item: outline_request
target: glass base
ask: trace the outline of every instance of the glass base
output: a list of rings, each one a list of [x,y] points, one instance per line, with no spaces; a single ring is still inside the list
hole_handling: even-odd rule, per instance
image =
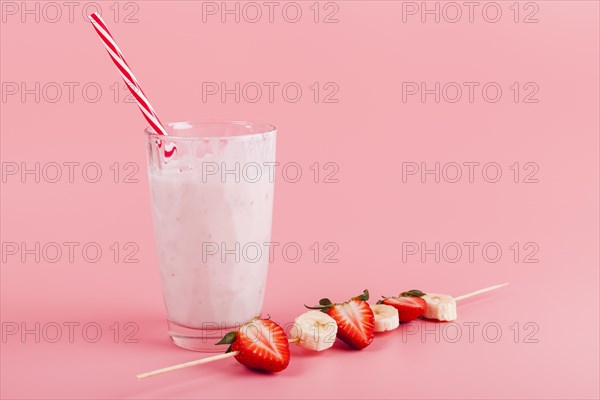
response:
[[[194,351],[210,353],[224,353],[228,346],[226,345],[216,345],[223,337],[227,333],[237,328],[233,327],[228,327],[224,324],[219,326],[218,324],[207,324],[206,329],[186,327],[168,320],[169,334],[173,343],[182,348]]]

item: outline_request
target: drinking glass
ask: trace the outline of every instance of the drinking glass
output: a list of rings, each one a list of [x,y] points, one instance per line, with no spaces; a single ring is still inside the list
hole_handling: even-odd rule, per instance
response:
[[[273,204],[276,129],[268,124],[240,121],[206,121],[201,122],[175,122],[164,125],[169,136],[160,135],[150,128],[146,129],[148,180],[150,190],[157,258],[161,279],[170,337],[175,344],[186,349],[209,352],[222,351],[221,346],[213,346],[227,332],[261,314],[269,259],[266,244],[270,242]]]

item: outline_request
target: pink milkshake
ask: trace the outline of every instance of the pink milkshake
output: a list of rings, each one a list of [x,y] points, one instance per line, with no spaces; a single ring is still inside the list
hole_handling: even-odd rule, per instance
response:
[[[201,351],[220,351],[214,345],[226,331],[259,315],[262,307],[269,259],[267,250],[259,254],[255,250],[270,242],[273,198],[273,166],[275,159],[275,128],[269,125],[244,122],[214,122],[192,123],[167,124],[168,138],[148,131],[148,174],[158,260],[171,338],[178,346]],[[172,156],[164,155],[173,145],[175,149]]]

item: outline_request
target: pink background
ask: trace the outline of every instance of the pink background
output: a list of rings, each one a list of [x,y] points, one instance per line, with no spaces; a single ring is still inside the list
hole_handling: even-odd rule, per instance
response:
[[[1,319],[5,330],[12,322],[30,329],[53,322],[63,326],[63,337],[50,344],[48,330],[37,344],[34,335],[7,335],[1,344],[1,397],[13,398],[599,398],[598,258],[598,113],[599,7],[596,1],[536,1],[538,23],[522,23],[534,8],[520,9],[519,23],[513,22],[512,2],[499,2],[503,15],[497,24],[483,20],[480,3],[470,24],[465,7],[458,23],[409,16],[402,22],[402,2],[339,1],[336,23],[313,23],[312,2],[299,2],[304,14],[298,23],[288,23],[276,12],[274,22],[221,22],[215,15],[202,22],[202,2],[137,1],[137,23],[123,23],[122,17],[136,9],[121,2],[119,20],[103,1],[104,17],[163,120],[218,118],[266,121],[279,127],[278,160],[301,164],[304,175],[298,184],[277,177],[273,241],[300,243],[306,254],[298,264],[277,257],[270,269],[264,311],[283,324],[292,321],[309,304],[324,296],[340,301],[369,288],[374,298],[412,288],[457,295],[505,281],[511,286],[459,306],[460,339],[442,325],[417,321],[380,336],[366,349],[357,353],[340,346],[319,355],[293,347],[290,368],[275,376],[252,373],[230,359],[137,383],[134,374],[200,357],[168,343],[155,256],[145,175],[144,122],[133,104],[114,101],[109,87],[120,78],[92,28],[80,17],[84,3],[78,3],[73,22],[69,22],[66,7],[56,24],[10,12],[3,0],[0,47],[3,90],[1,108],[1,157],[3,163],[98,162],[104,175],[98,183],[87,183],[77,174],[74,182],[40,183],[9,175],[2,184],[1,233],[3,243],[96,242],[104,249],[99,263],[85,262],[79,252],[72,264],[65,255],[55,264],[6,254],[1,269]],[[202,100],[202,82],[297,82],[303,89],[303,99],[293,104],[278,96],[272,101]],[[402,163],[495,162],[503,168],[501,181],[490,184],[477,175],[474,182],[421,182],[416,175],[402,182]],[[498,82],[504,93],[497,103],[484,101],[479,90],[473,102],[434,102],[431,94],[423,104],[416,95],[402,102],[402,82],[427,82],[430,88],[436,82]],[[472,264],[465,256],[456,263],[412,256],[402,263],[402,242],[446,242],[497,242],[504,252],[498,263],[486,262],[478,252]],[[36,103],[33,96],[8,95],[6,82],[27,85],[78,82],[72,103],[65,88],[62,99],[52,104],[53,91]],[[64,322],[97,323],[104,333],[98,343],[88,343],[77,328],[71,344]],[[339,263],[315,263],[308,247],[313,243],[337,242]],[[138,183],[113,183],[110,167],[114,162],[139,164]],[[309,165],[337,162],[339,183],[314,183]],[[510,164],[536,162],[538,183],[514,183]],[[310,84],[336,82],[338,103],[313,102]],[[538,103],[513,102],[512,83],[536,82]],[[136,242],[138,263],[114,262],[109,245]],[[536,242],[538,263],[523,263],[524,249],[515,263],[509,245]],[[102,96],[95,104],[82,98],[81,87],[91,81],[103,88]],[[138,326],[137,343],[125,343],[123,325],[129,321]],[[420,335],[427,327],[443,335],[437,343],[434,334]],[[321,4],[320,20],[335,8]],[[480,323],[469,341],[468,323]],[[110,325],[121,324],[116,344]],[[495,327],[501,328],[502,337],[494,344]]]

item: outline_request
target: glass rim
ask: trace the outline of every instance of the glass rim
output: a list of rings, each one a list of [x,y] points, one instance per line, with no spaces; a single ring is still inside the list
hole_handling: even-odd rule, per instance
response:
[[[216,124],[254,126],[255,127],[260,126],[264,128],[259,130],[259,132],[246,133],[230,135],[200,136],[181,136],[168,134],[167,138],[175,140],[186,140],[191,141],[211,139],[212,140],[247,140],[256,138],[265,137],[276,134],[277,128],[273,125],[256,121],[208,119],[207,120],[183,121],[173,121],[165,123],[163,127],[167,128],[177,126],[190,126],[187,128],[179,128],[182,130],[204,125]],[[165,138],[165,136],[156,132],[154,128],[148,126],[144,131],[149,138]]]

